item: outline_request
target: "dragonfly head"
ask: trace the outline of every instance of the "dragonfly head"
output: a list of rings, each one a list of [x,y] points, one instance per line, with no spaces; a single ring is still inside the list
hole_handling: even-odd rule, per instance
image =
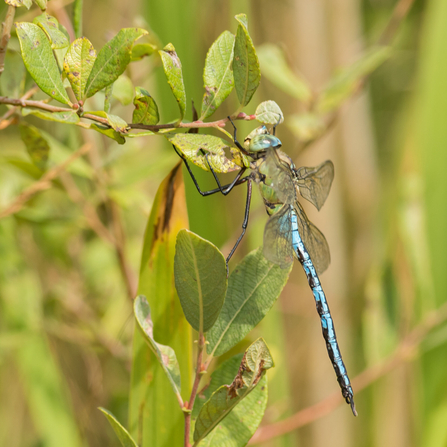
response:
[[[280,140],[275,136],[268,134],[264,135],[257,135],[251,139],[248,148],[249,152],[264,152],[271,148],[275,149],[279,149],[282,144]]]

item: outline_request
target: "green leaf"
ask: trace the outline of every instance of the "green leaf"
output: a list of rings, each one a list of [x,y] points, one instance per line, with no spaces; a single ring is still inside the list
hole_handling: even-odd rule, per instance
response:
[[[99,406],[99,410],[105,415],[116,434],[120,442],[123,447],[138,447],[136,443],[131,436],[127,430],[121,425],[113,414],[107,410]]]
[[[203,76],[204,81],[205,93],[202,102],[202,108],[200,120],[204,120],[213,114],[216,110],[228,96],[234,88],[234,82],[232,66],[233,62],[234,46],[235,36],[228,31],[224,31],[211,46],[207,54],[205,64]]]
[[[40,27],[34,24],[26,22],[16,22],[15,24],[20,43],[22,55],[25,65],[30,74],[38,86],[48,95],[62,103],[71,105],[70,101],[63,85],[58,67],[53,55],[50,44],[45,34]]]
[[[83,37],[77,39],[70,45],[69,49],[64,58],[64,70],[69,80],[75,96],[78,101],[84,100],[87,81],[94,65],[97,56],[94,48],[90,41],[87,38]]]
[[[125,76],[126,75],[122,75],[113,83],[113,91],[112,96],[116,99],[123,105],[128,105],[132,103],[133,95],[134,90],[132,82],[129,77]]]
[[[200,442],[200,447],[241,447],[246,445],[261,423],[267,404],[268,393],[267,380],[267,375],[264,374],[258,384],[248,396],[237,404],[227,417],[220,422],[212,433]],[[239,354],[229,359],[221,365],[212,373],[210,383],[196,398],[192,415],[191,430],[193,433],[197,417],[203,405],[211,396],[215,391],[223,385],[231,383],[238,372],[243,355]]]
[[[224,173],[231,172],[240,169],[238,165],[225,157],[225,149],[232,146],[226,140],[210,135],[182,133],[173,134],[169,133],[164,135],[187,159],[204,170],[209,171],[208,163],[213,168],[215,172]],[[208,162],[200,150],[203,150],[208,156]]]
[[[260,83],[261,76],[258,58],[252,41],[247,28],[247,20],[245,14],[240,14],[235,17],[240,23],[238,27],[235,42],[234,49],[233,72],[236,91],[241,106],[247,106]]]
[[[359,86],[366,76],[370,74],[389,58],[391,54],[391,47],[373,47],[357,61],[352,65],[334,77],[322,91],[318,100],[317,109],[320,113],[325,113],[333,110],[340,106],[342,102],[354,94]]]
[[[133,102],[135,106],[132,119],[132,123],[139,123],[149,125],[156,125],[159,121],[159,115],[158,108],[154,100],[146,90],[140,87],[135,87],[135,97]]]
[[[194,329],[201,333],[207,332],[213,325],[218,317],[224,301],[227,284],[227,276],[225,259],[221,252],[210,242],[187,230],[181,230],[177,236],[176,250],[174,262],[174,268],[175,284],[186,319]]]
[[[42,11],[45,11],[47,7],[47,0],[34,0],[34,1],[37,5]]]
[[[284,122],[284,115],[282,111],[275,101],[270,100],[260,103],[256,110],[255,114],[258,121],[264,124],[274,124],[276,125]]]
[[[173,278],[174,272],[174,261],[176,238],[178,231],[188,226],[188,221],[181,165],[180,161],[161,184],[155,197],[145,233],[142,253],[138,293],[148,297],[157,341],[173,348],[178,359],[182,381],[182,400],[189,399],[192,381],[192,330],[185,318],[176,291]],[[141,439],[140,446],[183,446],[184,416],[180,409],[178,400],[172,392],[172,386],[143,337],[138,327],[134,332],[133,359],[129,406],[129,431],[135,439]]]
[[[76,38],[78,38],[82,37],[83,31],[83,22],[82,18],[83,10],[83,0],[76,0],[74,1],[73,12],[73,24]]]
[[[25,6],[29,10],[32,5],[32,0],[5,0],[6,4],[17,7]]]
[[[301,114],[296,114],[288,117],[287,127],[291,130],[298,139],[303,142],[308,142],[313,140],[317,138],[322,135],[326,127],[325,123],[322,117],[318,115],[311,113],[305,113]]]
[[[139,28],[126,28],[120,30],[116,36],[104,45],[104,46],[99,52],[92,69],[86,85],[85,92],[86,97],[90,97],[107,86],[113,83],[125,70],[131,59],[131,51],[134,41],[147,34],[147,31]]]
[[[271,82],[276,86],[291,96],[299,100],[308,103],[312,98],[312,91],[310,86],[306,80],[299,74],[295,74],[290,68],[283,52],[280,48],[273,44],[264,44],[257,48],[257,52],[260,62],[262,74]]]
[[[23,142],[24,142],[31,159],[36,166],[43,170],[45,170],[48,159],[50,147],[47,141],[45,140],[36,127],[29,125],[25,123],[20,123],[20,135]]]
[[[77,115],[75,111],[59,112],[52,112],[36,109],[22,108],[22,116],[32,115],[36,116],[41,119],[63,123],[70,124],[77,124],[80,120],[79,116]]]
[[[26,70],[20,53],[8,49],[5,56],[4,71],[0,79],[0,90],[2,95],[16,98],[21,96],[24,89]]]
[[[157,48],[155,45],[147,43],[142,43],[144,44],[137,44],[133,45],[131,52],[131,61],[137,61],[142,59],[147,56],[149,56],[155,52]]]
[[[65,48],[69,45],[69,41],[66,36],[63,32],[59,30],[59,24],[56,18],[44,13],[34,18],[33,23],[37,25],[44,31],[48,38],[51,44],[51,49],[60,49]]]
[[[150,307],[145,296],[141,295],[134,300],[134,312],[136,320],[148,345],[163,369],[175,393],[181,401],[181,382],[179,365],[174,350],[168,346],[156,343],[153,337],[153,323],[151,317]]]
[[[170,86],[175,98],[178,103],[180,111],[180,116],[178,122],[181,122],[186,113],[186,94],[183,79],[181,62],[172,44],[168,44],[164,49],[159,51],[167,81]]]
[[[255,388],[266,371],[274,366],[273,360],[267,346],[261,337],[253,343],[246,351],[242,360],[238,373],[230,385],[223,385],[212,394],[210,398],[202,407],[195,423],[194,440],[194,447],[214,429],[233,409],[243,399]],[[233,428],[237,430],[237,426]]]
[[[225,302],[219,317],[211,331],[207,335],[207,351],[210,355],[219,356],[226,352],[244,338],[266,315],[280,294],[288,278],[291,268],[283,269],[265,259],[262,253],[262,247],[248,254],[236,267],[230,276]]]
[[[92,123],[91,125],[90,123],[90,128],[96,131],[105,135],[110,138],[115,140],[116,141],[120,144],[125,144],[126,141],[124,137],[113,129],[109,127],[103,126],[98,124]]]
[[[89,111],[88,114],[104,118],[106,118],[111,127],[117,132],[126,134],[128,125],[126,121],[125,121],[120,117],[115,115],[109,114],[103,111]]]

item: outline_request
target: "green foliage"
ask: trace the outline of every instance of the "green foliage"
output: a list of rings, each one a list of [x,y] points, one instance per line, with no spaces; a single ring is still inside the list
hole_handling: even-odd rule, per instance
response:
[[[44,31],[48,38],[51,44],[51,49],[61,49],[66,47],[70,44],[66,36],[63,32],[59,30],[59,24],[56,18],[49,15],[44,13],[36,17],[32,22],[37,25]]]
[[[176,253],[174,263],[175,284],[185,316],[192,327],[200,333],[208,332],[212,327],[220,313],[224,301],[227,283],[225,260],[222,254],[213,244],[186,230],[182,230],[177,234]]]
[[[230,276],[224,305],[217,321],[207,336],[207,352],[211,355],[219,356],[225,353],[243,339],[265,316],[275,302],[285,285],[291,269],[282,269],[277,265],[271,263],[264,258],[261,247],[246,256],[236,267]]]
[[[242,360],[238,373],[231,384],[219,387],[203,405],[198,415],[195,423],[194,438],[195,446],[215,429],[222,420],[227,417],[234,407],[253,391],[266,371],[274,366],[273,360],[267,346],[261,337],[253,343],[246,351]]]
[[[289,66],[281,49],[273,44],[264,44],[257,49],[257,53],[260,61],[262,74],[279,88],[291,96],[303,102],[309,102],[312,96],[312,92],[308,82],[294,72]]]
[[[185,115],[186,111],[186,94],[183,80],[182,67],[181,62],[172,44],[168,44],[164,49],[159,51],[162,63],[168,83],[178,104],[180,112],[180,116],[177,122],[181,122]]]
[[[29,10],[32,5],[32,0],[5,0],[6,4],[17,7],[25,6]]]
[[[71,104],[62,82],[59,69],[53,55],[51,46],[43,30],[38,26],[34,24],[26,22],[19,22],[15,24],[20,43],[24,64],[38,86],[46,93],[53,98],[64,104]]]
[[[151,318],[150,307],[145,296],[139,295],[134,302],[134,312],[137,324],[138,324],[148,345],[162,367],[166,374],[175,394],[181,399],[180,368],[174,351],[172,348],[156,343],[153,337],[153,323]]]
[[[218,423],[215,429],[199,443],[200,447],[234,447],[245,446],[253,435],[260,424],[267,404],[268,394],[267,379],[267,375],[264,374],[257,385],[250,394],[240,401],[227,416]],[[239,370],[243,355],[239,353],[222,364],[211,374],[210,383],[198,396],[195,403],[192,418],[192,427],[194,427],[198,415],[204,403],[208,401],[213,393],[223,386],[232,383]]]
[[[100,407],[99,410],[105,415],[111,426],[115,432],[120,442],[123,447],[138,447],[134,440],[125,428],[120,424],[116,418],[112,413],[105,409]]]
[[[47,141],[43,137],[37,128],[28,124],[22,123],[20,126],[20,132],[21,138],[25,145],[32,161],[39,169],[44,170],[46,166],[48,159],[50,148]]]
[[[99,52],[91,70],[85,86],[85,95],[87,98],[93,96],[95,93],[113,83],[125,70],[131,59],[131,52],[134,41],[149,33],[145,30],[136,28],[126,28],[119,31],[117,35],[103,46]]]
[[[152,124],[157,124],[159,121],[159,114],[157,105],[154,100],[146,90],[140,87],[135,87],[135,96],[133,101],[135,108],[132,119],[132,123],[139,123],[151,125]]]
[[[254,46],[248,31],[247,19],[245,14],[240,14],[235,17],[239,23],[236,36],[234,48],[233,73],[234,77],[235,87],[239,101],[242,107],[248,104],[260,84],[261,73],[260,72],[259,63]]]
[[[278,125],[284,121],[284,115],[279,106],[275,102],[270,100],[271,101],[266,101],[258,105],[255,114],[257,121],[258,121],[264,124],[271,124]]]
[[[203,75],[205,91],[202,102],[202,108],[200,120],[204,120],[213,114],[216,110],[228,96],[234,88],[233,70],[232,69],[233,65],[234,45],[235,38],[233,34],[228,31],[224,31],[213,44],[207,53]]]
[[[210,135],[194,134],[179,133],[175,134],[164,134],[165,138],[177,148],[185,157],[196,165],[209,172],[211,166],[215,172],[222,173],[226,173],[241,169],[234,161],[228,159],[225,154],[225,149],[230,147],[226,140]],[[232,152],[236,150],[234,148]]]
[[[76,99],[80,101],[84,99],[86,95],[86,86],[91,72],[97,56],[94,48],[90,41],[87,38],[83,37],[77,39],[71,43],[69,49],[64,58],[64,71],[69,81]]]

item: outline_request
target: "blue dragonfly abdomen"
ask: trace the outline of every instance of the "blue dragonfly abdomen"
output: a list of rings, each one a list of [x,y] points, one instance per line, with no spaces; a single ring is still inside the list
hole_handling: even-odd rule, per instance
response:
[[[311,288],[315,299],[317,311],[320,317],[323,336],[326,342],[327,351],[333,366],[336,376],[346,402],[350,404],[354,415],[357,415],[354,404],[352,387],[342,358],[336,337],[335,329],[329,307],[315,267],[299,233],[298,220],[295,210],[291,206],[290,216],[291,220],[292,244],[295,255],[300,262],[305,272],[309,285]]]

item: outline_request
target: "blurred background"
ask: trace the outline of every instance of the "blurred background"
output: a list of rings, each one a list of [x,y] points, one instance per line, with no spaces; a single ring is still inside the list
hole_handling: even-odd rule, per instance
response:
[[[347,405],[332,405],[331,395],[340,393],[322,337],[313,299],[300,264],[296,263],[290,279],[273,310],[248,338],[252,340],[262,334],[271,349],[277,367],[269,371],[269,405],[262,424],[269,427],[252,440],[269,447],[408,446],[439,447],[447,445],[447,315],[445,305],[447,294],[447,124],[447,2],[443,0],[280,0],[273,2],[262,0],[145,0],[126,2],[115,0],[84,0],[84,33],[98,49],[123,27],[138,26],[153,30],[163,46],[172,41],[181,60],[188,100],[200,107],[203,90],[202,71],[207,50],[223,30],[237,31],[236,13],[246,13],[255,47],[271,42],[282,48],[293,71],[302,74],[317,92],[340,70],[356,61],[368,48],[385,38],[394,47],[390,58],[370,76],[359,92],[345,102],[316,141],[305,142],[287,118],[304,112],[303,105],[265,78],[245,113],[252,114],[260,101],[275,100],[285,113],[285,124],[277,129],[284,148],[298,166],[314,166],[329,158],[335,164],[335,180],[327,202],[320,213],[305,205],[309,217],[324,233],[331,249],[332,265],[321,278],[331,308],[343,357],[352,380],[359,417],[354,419]],[[119,446],[98,405],[108,408],[122,421],[126,421],[133,322],[130,298],[136,283],[144,230],[157,187],[178,160],[171,147],[160,137],[130,139],[123,147],[101,135],[27,117],[27,121],[44,130],[51,147],[50,161],[58,163],[86,142],[96,148],[69,168],[50,189],[36,195],[13,215],[0,219],[0,444],[11,446]],[[226,255],[239,234],[245,204],[245,188],[236,189],[227,197],[201,197],[185,175],[190,229],[218,245]],[[12,125],[0,132],[0,212],[39,176],[32,170],[17,127]],[[163,124],[177,117],[178,108],[155,57],[132,63],[125,73],[135,85],[145,87],[157,101]],[[247,234],[231,265],[261,244],[266,215],[256,193]],[[63,23],[72,15],[72,1],[52,0],[47,11]],[[120,247],[114,247],[91,225],[91,211],[120,238]],[[211,119],[221,119],[238,108],[234,92]],[[130,121],[133,108],[115,101],[111,112]],[[32,21],[38,10],[19,8],[15,20]],[[202,189],[215,187],[209,173],[197,173]],[[257,125],[253,122],[237,123],[241,139]],[[387,27],[393,17],[406,16],[396,29]],[[4,17],[6,4],[0,3],[0,17]],[[0,117],[8,110],[1,106]]]

